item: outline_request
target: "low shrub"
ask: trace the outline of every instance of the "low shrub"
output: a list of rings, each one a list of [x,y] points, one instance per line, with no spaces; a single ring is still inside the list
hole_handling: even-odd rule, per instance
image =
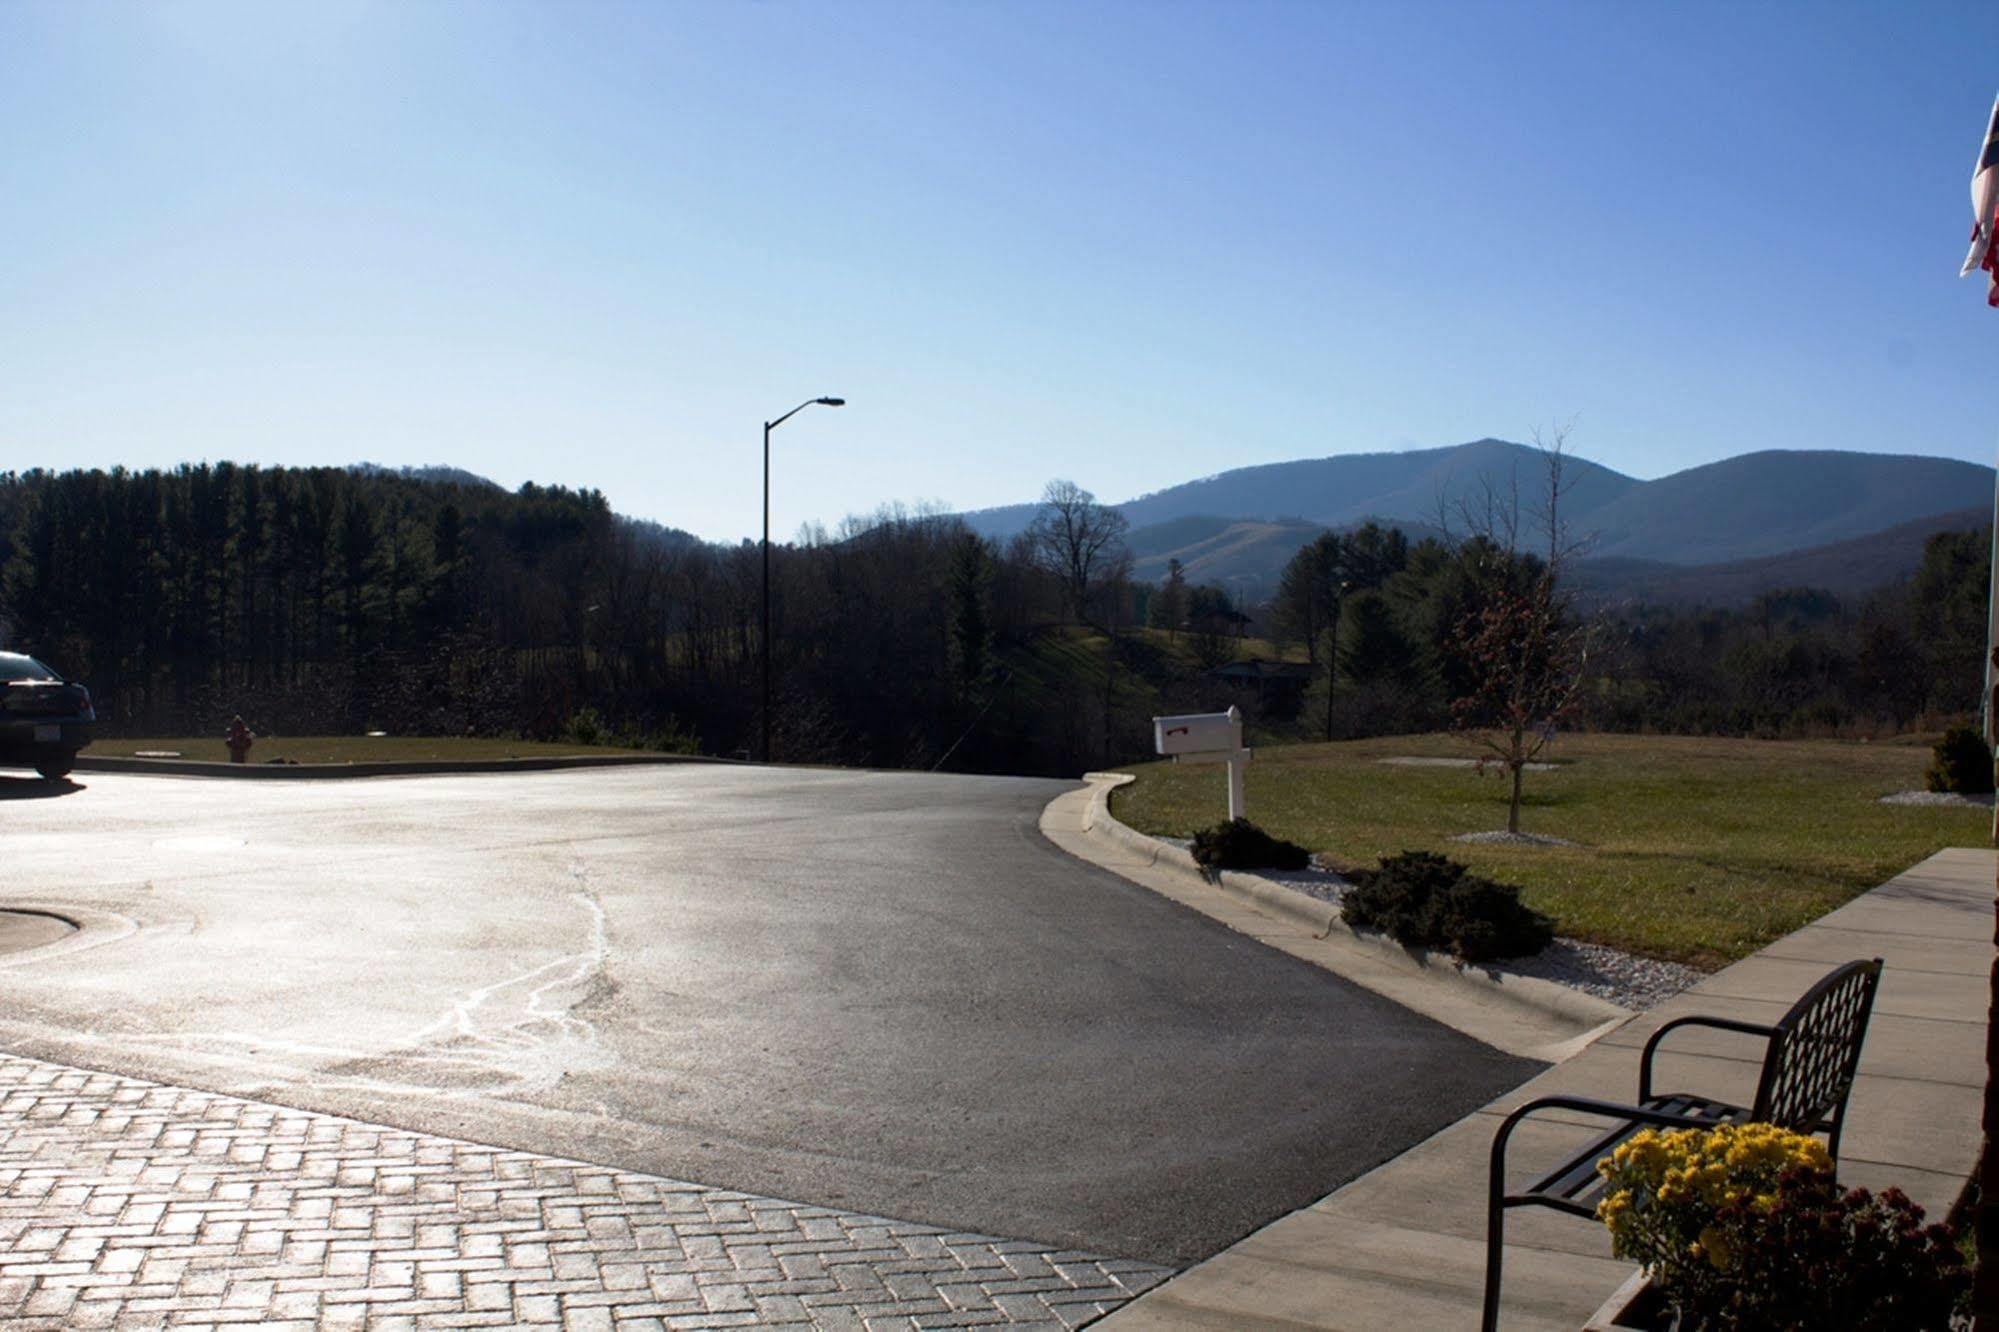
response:
[[[1342,898],[1342,916],[1350,926],[1380,929],[1408,947],[1445,948],[1465,962],[1536,954],[1553,939],[1553,920],[1520,902],[1518,889],[1472,874],[1467,866],[1431,852],[1409,851],[1381,860],[1378,869],[1355,871],[1348,876],[1354,885]]]
[[[697,755],[701,752],[698,736],[670,715],[654,726],[628,724],[615,727],[593,707],[586,705],[571,714],[556,738],[570,743],[594,746],[609,746],[676,754]]]
[[[638,747],[660,752],[688,755],[697,755],[701,753],[699,737],[691,728],[683,726],[676,717],[668,716],[659,725],[643,734]]]
[[[1236,818],[1197,832],[1192,847],[1193,858],[1205,873],[1212,877],[1225,869],[1270,869],[1293,870],[1306,868],[1310,862],[1309,852],[1301,846],[1273,836],[1245,818]]]
[[[1966,794],[1984,794],[1994,791],[1993,753],[1978,731],[1970,726],[1951,726],[1933,748],[1932,762],[1926,773],[1926,785],[1930,791]]]
[[[565,724],[560,738],[570,743],[592,746],[611,744],[611,732],[604,720],[594,707],[585,706],[572,713]]]
[[[1923,1224],[1924,1212],[1898,1191],[1843,1190],[1835,1183],[1831,1158],[1818,1140],[1763,1123],[1702,1129],[1643,1130],[1598,1164],[1609,1187],[1596,1212],[1610,1230],[1615,1255],[1643,1264],[1655,1286],[1679,1312],[1678,1326],[1688,1332],[1945,1332],[1968,1301],[1968,1274],[1949,1227]]]

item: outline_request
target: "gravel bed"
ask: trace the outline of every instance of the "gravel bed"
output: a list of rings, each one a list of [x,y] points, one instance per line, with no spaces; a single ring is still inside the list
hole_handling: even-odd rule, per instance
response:
[[[1344,877],[1316,862],[1309,868],[1295,871],[1273,870],[1256,871],[1258,876],[1277,882],[1328,903],[1337,904],[1351,885]]]
[[[1298,890],[1320,900],[1337,904],[1346,890],[1352,886],[1343,877],[1323,864],[1319,857],[1315,856],[1311,868],[1294,871],[1267,869],[1252,871],[1258,876]],[[1191,852],[1193,839],[1175,837],[1159,836],[1154,839]]]
[[[1703,980],[1706,973],[1682,964],[1636,956],[1604,945],[1559,937],[1537,956],[1492,964],[1491,971],[1529,976],[1557,982],[1635,1011],[1644,1011]]]
[[[1698,983],[1706,973],[1682,964],[1641,957],[1604,945],[1559,937],[1535,957],[1484,964],[1483,969],[1544,979],[1582,991],[1636,1012],[1644,1011]],[[1312,868],[1298,871],[1261,870],[1257,875],[1337,906],[1351,883],[1316,860]],[[1160,838],[1184,849],[1191,848],[1191,839]]]
[[[1945,792],[1934,792],[1925,790],[1897,792],[1880,798],[1880,803],[1897,805],[1967,807],[1992,808],[1994,801],[1993,794],[1973,795]]]
[[[1453,835],[1449,840],[1462,843],[1495,844],[1551,847],[1578,847],[1582,844],[1566,839],[1545,835],[1494,830]]]

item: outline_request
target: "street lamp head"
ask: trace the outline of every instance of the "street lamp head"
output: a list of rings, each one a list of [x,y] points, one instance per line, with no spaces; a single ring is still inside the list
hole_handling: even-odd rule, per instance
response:
[[[840,407],[845,405],[845,399],[837,397],[822,397],[815,400],[819,405],[825,405],[831,407]]]

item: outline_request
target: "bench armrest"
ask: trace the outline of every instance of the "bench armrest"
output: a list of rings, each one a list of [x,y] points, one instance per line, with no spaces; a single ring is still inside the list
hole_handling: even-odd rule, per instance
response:
[[[1647,1041],[1642,1051],[1638,1095],[1640,1102],[1652,1100],[1652,1066],[1655,1053],[1663,1038],[1677,1028],[1698,1026],[1763,1037],[1767,1040],[1776,1036],[1777,1027],[1715,1017],[1691,1016],[1671,1021],[1661,1026]]]

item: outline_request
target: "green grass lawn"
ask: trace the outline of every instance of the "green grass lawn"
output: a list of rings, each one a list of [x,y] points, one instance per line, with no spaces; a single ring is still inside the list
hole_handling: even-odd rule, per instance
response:
[[[1436,735],[1258,749],[1247,774],[1248,815],[1267,830],[1321,852],[1338,866],[1366,865],[1403,849],[1437,850],[1522,889],[1525,901],[1553,915],[1562,934],[1709,968],[1740,958],[1947,846],[1989,847],[1989,810],[1881,805],[1877,796],[1922,787],[1928,745],[1580,735],[1562,738],[1545,754],[1560,770],[1527,773],[1521,829],[1582,843],[1575,849],[1464,844],[1447,841],[1452,834],[1505,828],[1506,779],[1465,769],[1396,767],[1377,761],[1388,756],[1472,756],[1465,740]],[[1222,819],[1225,797],[1221,767],[1149,764],[1130,768],[1139,779],[1113,797],[1116,816],[1145,832],[1183,837]]]
[[[258,737],[247,757],[252,765],[280,757],[300,763],[336,763],[447,760],[483,760],[599,754],[629,754],[643,752],[615,747],[486,738],[327,736],[280,737]],[[229,755],[221,737],[133,738],[96,738],[83,753],[97,757],[131,756],[139,751],[176,751],[187,760],[226,762]]]

